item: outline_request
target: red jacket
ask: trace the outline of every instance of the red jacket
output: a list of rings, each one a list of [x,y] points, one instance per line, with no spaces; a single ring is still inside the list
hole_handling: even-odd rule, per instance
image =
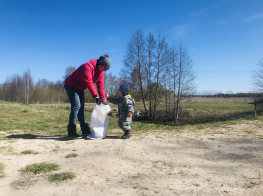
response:
[[[96,64],[98,59],[93,59],[88,62],[83,64],[66,78],[65,83],[68,86],[76,88],[77,90],[81,92],[88,88],[89,92],[91,93],[92,97],[99,94],[100,100],[102,101],[106,101],[105,91],[104,86],[104,70],[103,72],[99,72],[99,71],[94,68],[96,68]],[[97,92],[94,83],[98,84],[97,85],[98,93]]]

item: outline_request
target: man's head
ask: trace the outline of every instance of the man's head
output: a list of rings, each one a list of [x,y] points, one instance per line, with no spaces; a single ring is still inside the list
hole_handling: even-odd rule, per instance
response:
[[[105,71],[109,69],[111,65],[111,59],[110,61],[109,56],[110,55],[106,54],[102,56],[101,55],[97,62],[97,66],[100,71]]]
[[[118,92],[121,93],[124,97],[125,96],[128,95],[130,90],[129,86],[125,84],[123,84],[119,87]],[[121,98],[122,96],[120,96],[120,94],[119,95]]]

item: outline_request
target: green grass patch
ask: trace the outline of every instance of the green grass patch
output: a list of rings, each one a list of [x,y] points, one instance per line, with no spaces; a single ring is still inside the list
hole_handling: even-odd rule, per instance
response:
[[[75,174],[71,172],[62,172],[64,173],[60,173],[52,175],[49,177],[49,181],[52,182],[59,182],[64,181],[70,179],[72,180],[75,176]]]
[[[254,105],[253,104],[249,104],[245,102],[186,102],[182,104],[182,107],[189,111],[203,112],[210,113],[218,113],[216,114],[223,113],[237,111],[252,110],[254,109]]]
[[[205,129],[205,126],[203,125],[197,125],[196,128],[200,130],[203,129]]]
[[[73,153],[66,155],[65,158],[74,158],[78,156],[76,153]]]
[[[24,150],[26,151],[22,151],[21,154],[39,154],[39,153],[33,150]]]
[[[26,136],[32,135],[32,137],[40,136],[67,136],[67,131],[68,117],[70,113],[70,103],[52,104],[35,104],[25,105],[25,104],[2,101],[0,103],[0,130],[1,128],[0,140],[10,139],[11,138],[27,138]],[[175,125],[171,122],[146,121],[146,120],[132,122],[131,127],[133,134],[139,134],[143,132],[162,131],[162,130],[169,131],[173,130],[178,131],[188,126],[201,130],[207,128],[219,127],[223,125],[228,125],[237,123],[241,120],[256,120],[263,121],[263,116],[259,116],[253,117],[252,113],[243,113],[243,111],[250,111],[254,109],[254,105],[243,102],[208,102],[204,103],[200,102],[182,102],[182,107],[186,121]],[[109,135],[114,135],[119,134],[110,130],[120,129],[118,125],[118,117],[109,116]],[[95,104],[93,103],[85,103],[85,114],[87,122],[90,123],[92,110]],[[134,108],[136,114],[137,111],[144,112],[143,104],[137,101]],[[165,106],[164,103],[159,103],[157,109],[165,110]],[[112,109],[117,109],[117,105],[110,104]],[[77,133],[80,133],[80,129],[77,127]],[[149,103],[145,102],[148,108]],[[78,120],[76,123],[79,124]],[[121,129],[120,134],[122,134]]]
[[[60,166],[54,163],[48,163],[44,162],[42,163],[37,163],[30,165],[26,166],[25,171],[26,172],[30,172],[36,174],[44,173],[53,171],[58,170],[59,167]]]

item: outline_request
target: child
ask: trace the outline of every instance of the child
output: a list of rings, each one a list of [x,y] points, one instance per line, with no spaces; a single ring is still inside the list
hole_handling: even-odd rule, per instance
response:
[[[124,135],[120,137],[122,138],[120,139],[129,139],[130,137],[131,124],[132,120],[132,115],[134,112],[133,105],[134,107],[135,103],[134,99],[132,99],[129,93],[130,90],[128,85],[122,84],[118,90],[119,96],[119,98],[107,98],[107,100],[114,104],[118,104],[118,113],[119,119],[118,123],[120,128],[124,131]]]

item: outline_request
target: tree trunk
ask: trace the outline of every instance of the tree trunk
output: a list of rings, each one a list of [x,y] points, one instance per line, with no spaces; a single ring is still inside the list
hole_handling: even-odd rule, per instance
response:
[[[156,112],[157,98],[158,91],[159,79],[159,74],[160,72],[159,61],[158,63],[157,67],[158,65],[157,71],[158,69],[157,74],[157,78],[155,92],[154,108],[153,114],[153,118],[155,121],[156,117]]]
[[[176,111],[175,122],[176,124],[179,116],[180,98],[181,94],[181,85],[182,69],[182,62],[181,51],[179,51],[179,56],[180,54],[179,59],[180,57],[179,66],[179,70],[180,68],[179,72],[178,87],[177,100],[176,107]],[[181,48],[178,49],[181,50]]]
[[[141,94],[143,101],[144,108],[146,116],[147,116],[147,109],[146,108],[144,95],[142,83],[141,67],[141,65],[139,65],[139,66],[139,73],[140,81],[139,79],[140,82]]]

